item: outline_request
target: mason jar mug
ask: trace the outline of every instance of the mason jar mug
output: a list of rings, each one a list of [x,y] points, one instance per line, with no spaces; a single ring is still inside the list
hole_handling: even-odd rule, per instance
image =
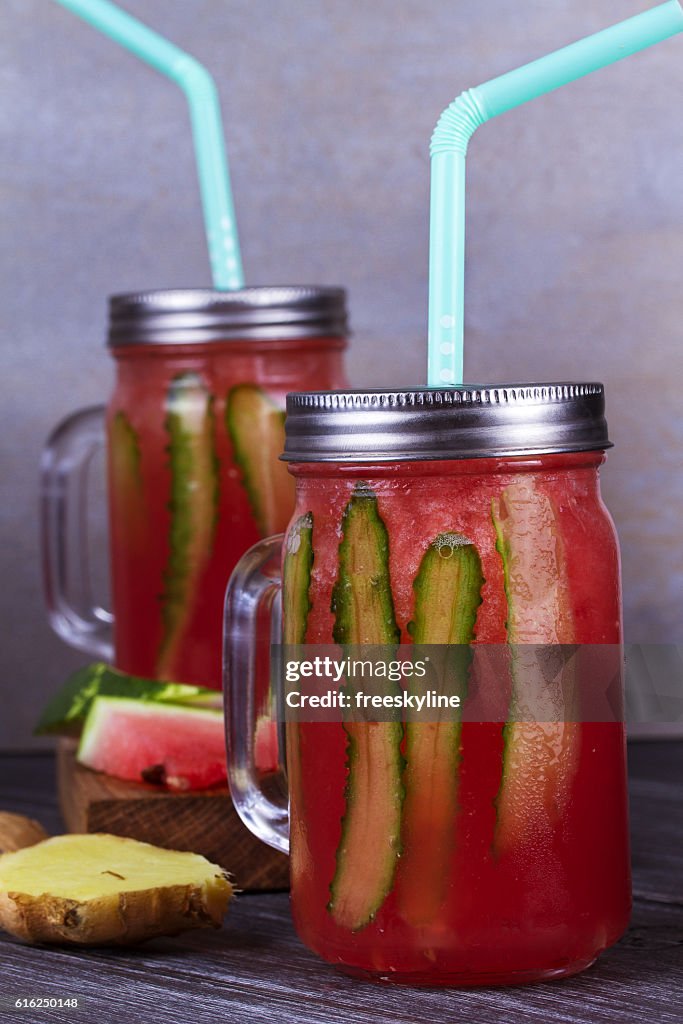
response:
[[[348,972],[386,981],[443,985],[513,984],[568,975],[584,969],[625,931],[630,909],[625,742],[621,705],[621,609],[618,547],[613,524],[600,497],[598,475],[608,441],[601,384],[560,384],[294,394],[288,397],[285,456],[296,483],[296,506],[284,536],[261,542],[237,564],[226,597],[225,672],[229,774],[234,804],[249,827],[267,843],[290,852],[292,913],[299,935],[312,950]],[[252,684],[253,645],[267,604],[276,608],[272,705],[286,732],[286,780],[254,767]]]
[[[294,506],[294,482],[279,459],[284,440],[285,393],[303,388],[335,388],[345,383],[342,361],[347,328],[344,290],[337,287],[251,287],[228,293],[205,290],[167,290],[114,296],[110,302],[109,347],[116,364],[116,385],[106,410],[95,408],[76,413],[56,428],[43,455],[43,545],[46,601],[51,625],[64,640],[133,674],[219,688],[221,681],[221,620],[225,586],[235,562],[256,540],[285,528]],[[86,551],[86,486],[91,459],[107,440],[112,614],[92,605]]]

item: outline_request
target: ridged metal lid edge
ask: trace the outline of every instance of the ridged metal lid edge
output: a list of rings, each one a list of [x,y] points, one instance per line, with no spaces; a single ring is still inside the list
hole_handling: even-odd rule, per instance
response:
[[[228,292],[197,288],[156,290],[114,295],[109,299],[109,347],[143,344],[187,344],[237,340],[284,340],[315,337],[342,338],[348,334],[345,289],[332,286],[285,285],[281,286],[256,286]]]
[[[605,449],[611,447],[604,415],[604,387],[596,382],[472,384],[457,388],[374,389],[291,393],[287,399],[286,443],[283,460],[301,462],[324,461],[341,462],[407,461],[529,455]]]
[[[343,390],[324,392],[299,392],[288,394],[287,403],[288,413],[302,408],[324,410],[347,409],[363,410],[372,407],[392,409],[410,407],[421,408],[483,404],[546,403],[554,401],[563,401],[590,396],[604,396],[604,389],[602,383],[542,383],[519,384],[465,385],[461,388],[440,388]]]

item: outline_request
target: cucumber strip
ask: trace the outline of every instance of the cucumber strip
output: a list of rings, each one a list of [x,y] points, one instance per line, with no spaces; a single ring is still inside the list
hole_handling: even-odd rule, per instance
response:
[[[246,490],[252,512],[261,536],[268,536],[285,530],[294,506],[295,483],[285,464],[279,458],[284,449],[285,437],[284,424],[285,414],[260,387],[250,384],[242,384],[230,390],[226,405],[226,426],[232,443],[235,461],[241,471],[243,484]]]
[[[174,679],[179,675],[175,667],[195,605],[202,576],[211,556],[217,519],[219,490],[219,466],[215,450],[213,397],[197,374],[188,372],[175,377],[168,389],[166,427],[169,438],[168,452],[171,477],[169,555],[165,570],[161,606],[164,631],[157,662],[157,676],[162,679]]]
[[[396,622],[389,572],[389,540],[385,524],[379,514],[377,499],[373,491],[365,484],[358,484],[346,508],[342,520],[342,540],[339,547],[339,570],[332,597],[332,610],[335,615],[333,638],[335,642],[343,645],[360,644],[399,644],[400,632]]]
[[[282,578],[284,621],[283,638],[285,644],[304,644],[309,613],[311,604],[309,593],[314,556],[312,543],[313,523],[313,513],[309,511],[297,518],[288,531],[285,539]]]
[[[126,545],[131,542],[136,549],[145,544],[147,520],[141,467],[142,457],[138,434],[123,411],[118,410],[109,422],[108,437],[109,483],[119,531],[122,535],[117,542]]]
[[[447,721],[406,722],[406,768],[404,774],[405,796],[402,823],[402,853],[397,880],[397,890],[401,916],[415,927],[427,925],[436,918],[447,896],[458,800],[458,775],[460,755],[461,723],[450,710]],[[442,645],[469,645],[474,638],[474,629],[484,581],[479,553],[471,541],[456,532],[438,535],[427,549],[414,582],[415,602],[414,618],[409,628],[415,644]],[[432,656],[432,667],[451,693],[455,678],[461,697],[465,695],[471,657],[467,646],[444,651],[444,660],[437,665]]]
[[[402,724],[394,722],[347,722],[344,727],[347,734],[347,777],[341,837],[336,856],[336,870],[330,886],[329,910],[337,925],[355,932],[369,923],[380,908],[392,887],[400,850],[400,822],[403,797],[401,744],[403,731]],[[338,576],[333,592],[332,609],[335,615],[334,641],[343,645],[373,644],[397,645],[401,636],[395,618],[389,571],[389,545],[386,527],[379,513],[376,495],[365,485],[358,485],[345,509],[342,521]]]
[[[499,500],[492,501],[492,516],[497,538],[497,549],[502,559],[507,606],[507,639],[511,647],[512,693],[509,718],[503,729],[504,743],[501,785],[496,800],[497,817],[493,851],[500,854],[520,843],[531,841],[547,834],[560,817],[566,805],[577,763],[580,741],[580,723],[560,720],[564,707],[564,687],[571,682],[566,668],[557,672],[547,671],[553,650],[544,651],[536,645],[574,644],[575,635],[566,566],[557,514],[550,498],[538,490],[532,478],[521,477],[504,490]]]
[[[473,542],[461,534],[451,532],[438,535],[425,552],[413,585],[415,596],[414,618],[409,627],[414,644],[470,644],[473,639],[477,611],[482,601],[481,591],[484,581],[479,553]]]
[[[311,575],[314,558],[312,542],[313,526],[313,513],[309,511],[298,517],[289,529],[285,538],[282,577],[283,599],[283,640],[285,644],[305,644],[309,612],[311,608],[310,593]],[[299,814],[292,823],[292,830],[299,828],[299,833],[296,854],[302,857],[306,840],[300,825],[300,818],[303,812],[303,794],[301,777],[300,727],[298,722],[291,721],[286,724],[287,746],[287,773],[290,796],[290,804],[295,803]]]
[[[120,410],[115,413],[111,421],[109,432],[109,455],[112,473],[112,480],[115,487],[126,494],[139,492],[142,486],[141,463],[141,451],[138,435],[124,412]]]

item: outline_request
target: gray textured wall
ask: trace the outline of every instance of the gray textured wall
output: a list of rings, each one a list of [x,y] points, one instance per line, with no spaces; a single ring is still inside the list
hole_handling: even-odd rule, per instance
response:
[[[604,492],[618,523],[624,555],[626,625],[631,641],[683,641],[683,595],[681,434],[683,210],[683,43],[680,36],[483,126],[471,145],[469,161],[466,376],[469,380],[599,378],[607,384],[611,431],[617,446],[604,473]],[[401,385],[424,380],[427,258],[428,140],[439,112],[459,91],[645,8],[649,0],[372,0],[127,0],[127,8],[194,54],[214,73],[221,95],[248,283],[312,282],[345,284],[349,288],[355,334],[349,364],[354,382]],[[0,405],[2,686],[0,746],[26,747],[38,706],[70,669],[85,660],[51,635],[43,618],[38,550],[37,470],[41,446],[52,425],[71,409],[106,398],[112,373],[103,345],[106,295],[122,290],[209,283],[186,108],[178,90],[49,0],[3,0],[0,54],[3,159],[0,174],[3,239],[2,297],[3,399]]]

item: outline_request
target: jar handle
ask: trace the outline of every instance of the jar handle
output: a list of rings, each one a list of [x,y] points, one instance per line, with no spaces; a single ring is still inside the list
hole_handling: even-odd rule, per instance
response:
[[[289,828],[288,799],[284,761],[284,728],[278,728],[277,708],[281,699],[279,664],[271,656],[272,647],[281,643],[282,627],[280,563],[283,535],[277,535],[258,542],[238,562],[231,576],[226,593],[224,613],[224,640],[223,685],[225,701],[228,776],[233,803],[244,824],[263,842],[285,853],[289,853]]]
[[[44,448],[41,463],[41,539],[44,595],[49,623],[56,634],[69,644],[109,662],[113,661],[113,614],[94,602],[88,546],[87,525],[87,495],[91,464],[94,456],[106,445],[105,412],[104,406],[92,406],[70,415],[54,429]]]

